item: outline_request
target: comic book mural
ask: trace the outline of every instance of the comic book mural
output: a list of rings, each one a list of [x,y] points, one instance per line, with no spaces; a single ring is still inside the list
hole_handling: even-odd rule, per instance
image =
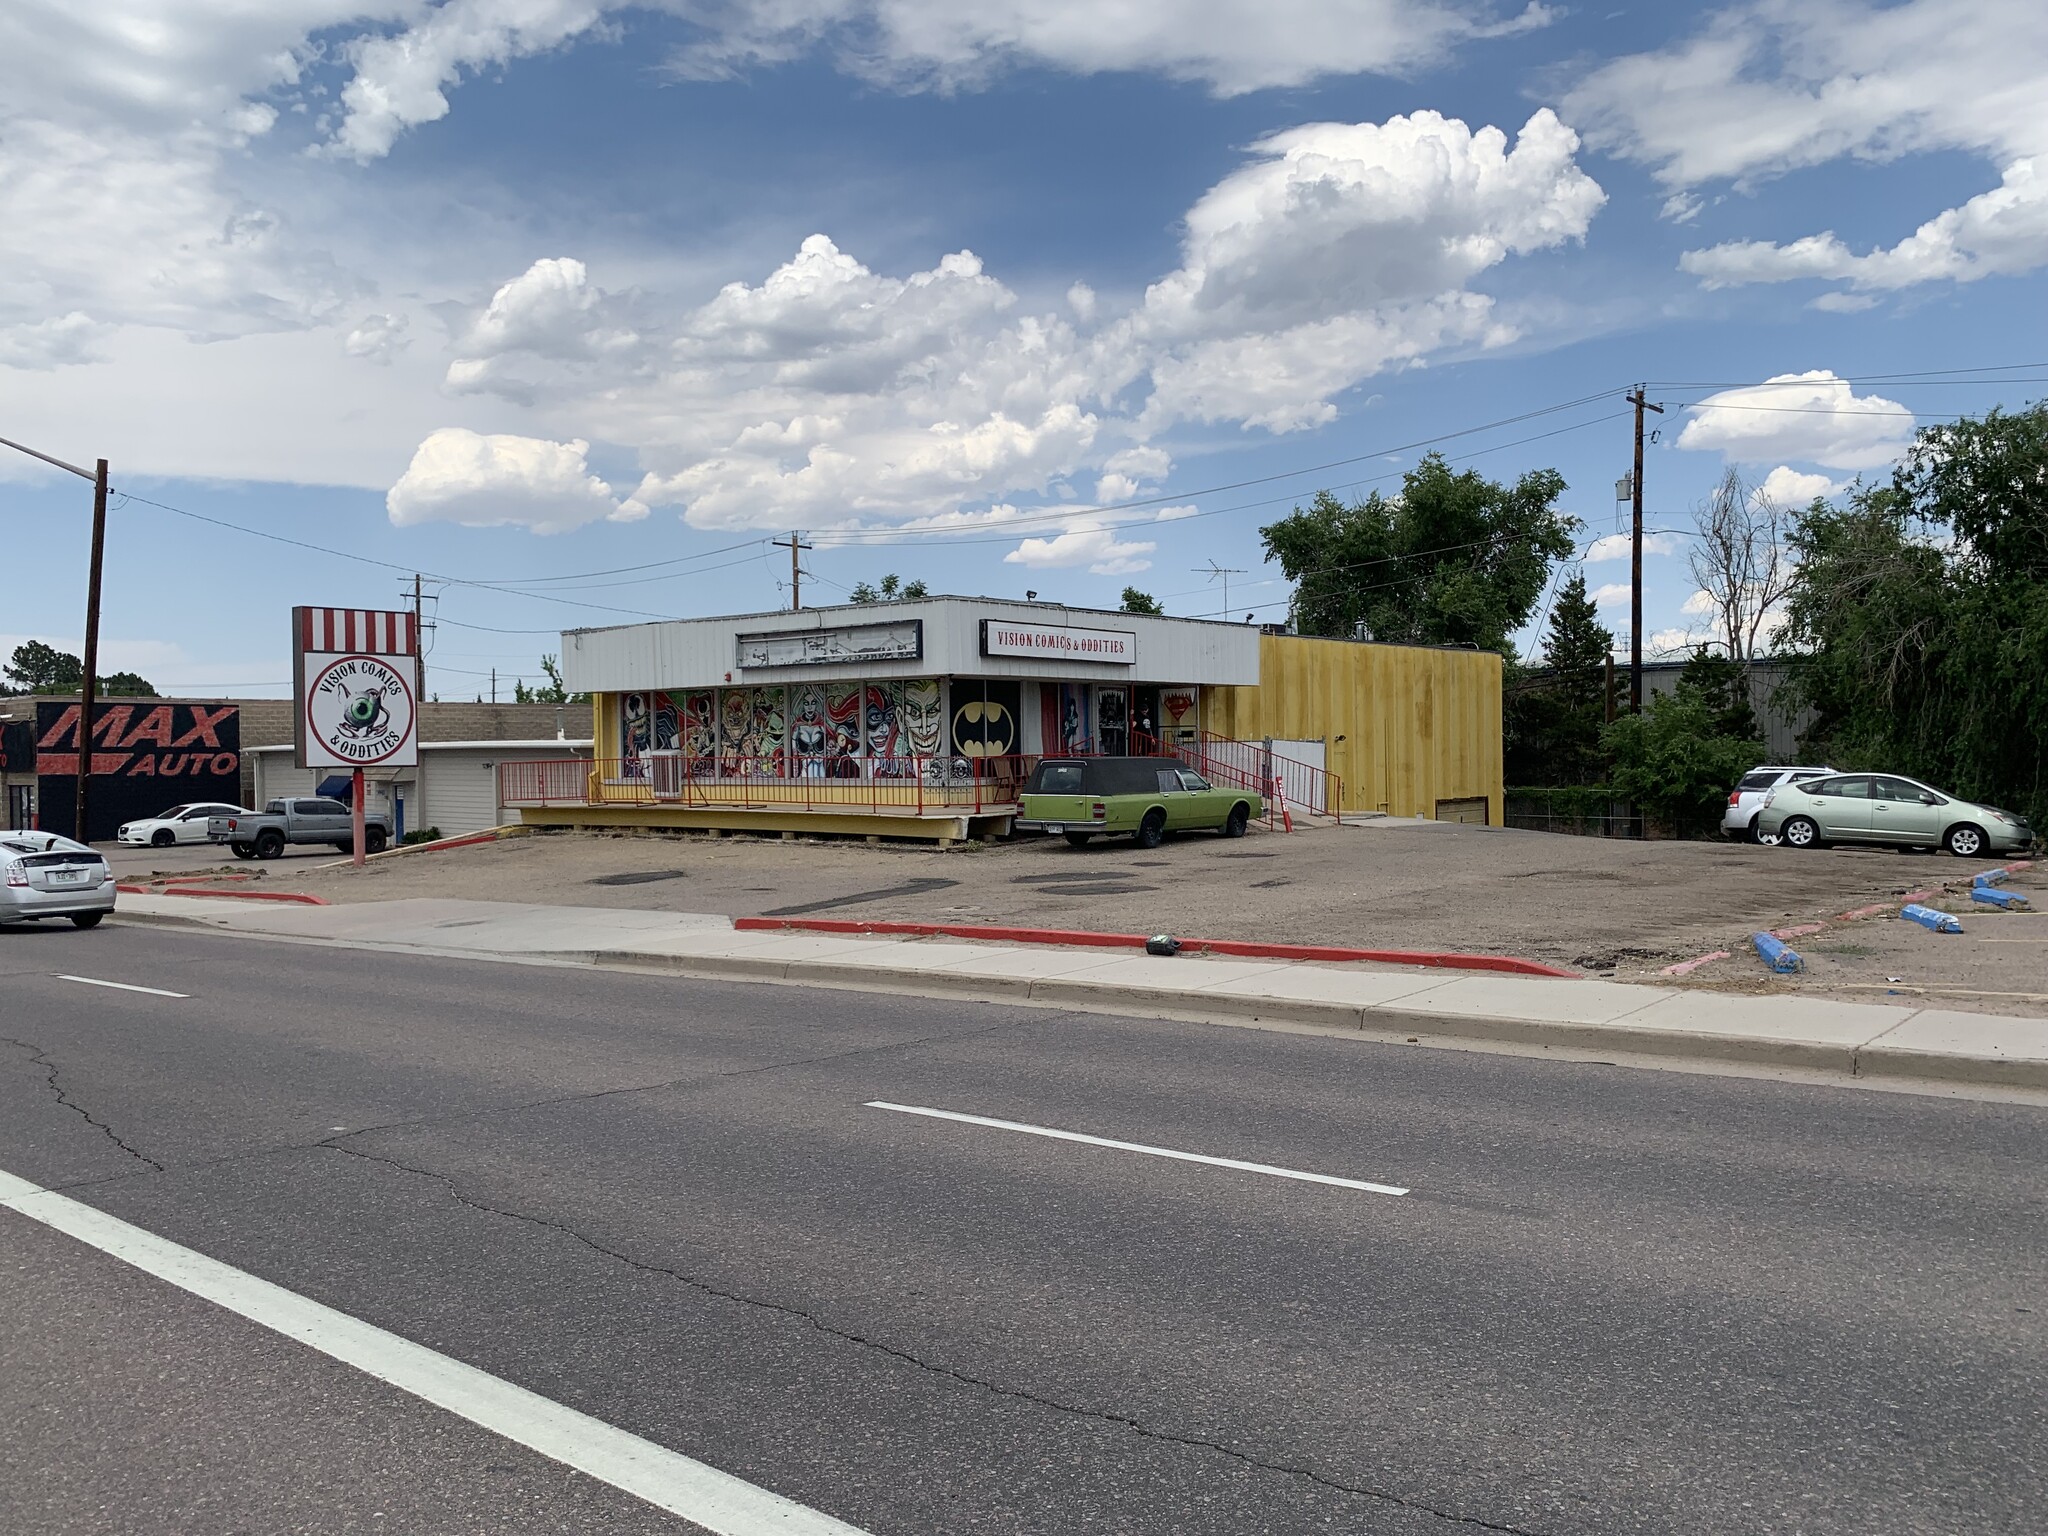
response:
[[[862,752],[862,708],[863,688],[857,683],[837,683],[829,686],[826,702],[830,741],[827,764],[827,777],[850,777],[859,775],[856,760]]]
[[[1087,752],[1092,745],[1091,738],[1088,690],[1087,685],[1063,684],[1058,685],[1059,707],[1059,750],[1070,753]]]
[[[873,765],[872,771],[877,776],[900,777],[913,770],[907,759],[907,743],[902,723],[905,683],[899,680],[867,684],[863,690],[862,719],[865,755]]]
[[[1022,684],[1014,681],[994,681],[979,685],[963,684],[956,686],[952,716],[952,752],[970,759],[1008,756],[1019,751]],[[974,696],[963,697],[972,687]]]
[[[832,727],[824,686],[817,684],[804,684],[792,688],[787,740],[791,776],[825,778],[832,744]]]
[[[743,690],[747,701],[747,726],[740,743],[741,771],[749,776],[784,777],[785,690],[778,685]]]
[[[677,709],[669,695],[661,692],[628,692],[620,698],[621,757],[627,765],[625,771],[628,777],[643,777],[646,769],[642,760],[649,751],[674,749],[678,745],[679,731]]]
[[[682,748],[686,756],[687,771],[694,776],[707,776],[716,771],[718,719],[715,691],[703,688],[685,693],[682,700]]]
[[[910,754],[920,758],[931,758],[941,755],[945,749],[946,720],[943,702],[943,684],[939,678],[908,679],[903,685],[901,723]]]

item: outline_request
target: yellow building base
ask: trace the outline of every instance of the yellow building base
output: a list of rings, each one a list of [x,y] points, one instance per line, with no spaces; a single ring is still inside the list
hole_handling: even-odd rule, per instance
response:
[[[963,840],[1007,835],[1015,812],[915,814],[868,810],[749,809],[742,807],[683,807],[652,805],[601,805],[524,808],[519,812],[523,826],[609,830],[636,828],[783,836],[883,837],[928,841],[947,846]]]

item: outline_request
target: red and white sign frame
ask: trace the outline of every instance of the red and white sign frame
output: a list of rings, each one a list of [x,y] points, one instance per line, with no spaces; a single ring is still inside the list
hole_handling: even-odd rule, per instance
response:
[[[293,608],[294,690],[294,735],[297,767],[310,769],[415,766],[418,761],[419,671],[419,630],[417,616],[409,610],[373,610],[302,606]],[[401,740],[371,760],[343,755],[323,740],[310,719],[316,683],[339,662],[353,659],[388,668],[404,687],[404,727]]]

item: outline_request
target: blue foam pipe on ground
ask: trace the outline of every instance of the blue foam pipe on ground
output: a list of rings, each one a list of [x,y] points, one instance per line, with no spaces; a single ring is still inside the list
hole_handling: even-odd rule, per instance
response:
[[[1974,878],[1973,887],[1984,887],[1998,885],[2009,877],[2009,872],[2005,868],[2001,867],[1978,873]]]
[[[1753,942],[1760,956],[1773,971],[1783,975],[1804,970],[1803,958],[1767,931],[1753,934]]]
[[[1916,903],[1903,906],[1900,916],[1939,933],[1959,933],[1963,931],[1960,922],[1955,916],[1934,910]]]
[[[2026,896],[2022,893],[2000,890],[1980,885],[1972,888],[1971,895],[1973,901],[1997,906],[2003,909],[2025,909],[2028,904]]]

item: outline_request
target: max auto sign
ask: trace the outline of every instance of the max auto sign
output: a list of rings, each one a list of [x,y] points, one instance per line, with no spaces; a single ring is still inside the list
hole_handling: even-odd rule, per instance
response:
[[[155,815],[174,804],[197,801],[240,802],[239,707],[232,705],[99,701],[94,709],[90,768],[95,780],[90,803],[91,839],[110,839],[122,822]],[[41,829],[71,836],[78,766],[80,705],[44,702],[37,705],[35,754]]]

